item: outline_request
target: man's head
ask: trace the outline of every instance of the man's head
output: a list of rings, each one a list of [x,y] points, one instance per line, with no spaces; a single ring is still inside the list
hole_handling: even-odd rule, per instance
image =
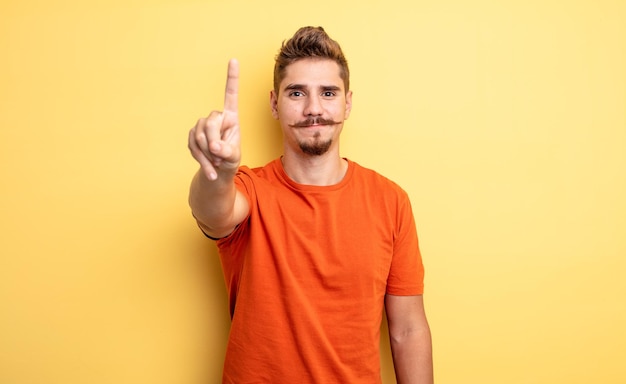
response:
[[[290,153],[299,155],[320,156],[329,153],[338,154],[339,149],[338,144],[344,121],[349,117],[352,103],[352,91],[348,91],[349,74],[346,60],[337,42],[329,38],[322,28],[304,27],[297,31],[293,37],[284,43],[276,59],[274,89],[270,93],[270,105],[273,117],[281,122],[286,156]]]
[[[347,61],[341,49],[340,45],[329,37],[322,27],[309,27],[301,27],[292,38],[283,43],[281,48],[276,57],[274,72],[274,92],[278,94],[281,81],[285,78],[286,68],[291,64],[299,60],[312,58],[333,60],[339,65],[340,71],[340,75],[344,83],[345,92],[349,92],[349,70]]]

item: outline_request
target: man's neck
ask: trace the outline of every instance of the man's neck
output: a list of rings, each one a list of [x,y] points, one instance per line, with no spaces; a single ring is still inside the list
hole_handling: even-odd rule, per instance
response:
[[[338,153],[333,153],[330,150],[327,154],[317,156],[297,154],[286,152],[281,159],[283,167],[287,175],[294,181],[299,184],[307,185],[326,186],[337,184],[344,178],[348,168],[348,162],[344,159],[340,157]]]

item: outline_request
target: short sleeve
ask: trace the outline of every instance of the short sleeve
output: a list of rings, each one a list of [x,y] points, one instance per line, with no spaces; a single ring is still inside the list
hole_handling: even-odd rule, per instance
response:
[[[417,232],[414,218],[410,202],[408,196],[403,192],[397,206],[397,213],[396,230],[394,234],[393,252],[391,265],[387,283],[387,294],[406,296],[409,295],[418,295],[423,294],[424,288],[424,268],[420,251]]]

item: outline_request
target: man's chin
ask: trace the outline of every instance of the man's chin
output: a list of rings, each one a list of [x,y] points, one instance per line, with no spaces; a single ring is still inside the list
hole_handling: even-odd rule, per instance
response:
[[[312,156],[320,156],[328,152],[332,144],[332,140],[325,141],[315,140],[314,142],[310,143],[305,142],[301,142],[299,145],[303,153]]]

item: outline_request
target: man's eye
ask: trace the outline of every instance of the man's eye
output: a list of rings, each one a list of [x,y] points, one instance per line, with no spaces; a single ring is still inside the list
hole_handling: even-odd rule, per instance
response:
[[[296,97],[300,97],[304,94],[302,92],[298,91],[292,91],[290,94],[290,96]]]
[[[335,92],[329,91],[327,91],[323,93],[323,96],[327,97],[331,97],[335,96]]]

